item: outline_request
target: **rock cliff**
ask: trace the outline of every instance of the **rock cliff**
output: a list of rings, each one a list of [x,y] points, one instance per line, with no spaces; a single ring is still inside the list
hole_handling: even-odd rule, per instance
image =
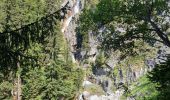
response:
[[[78,65],[79,67],[83,68],[86,74],[84,78],[84,81],[82,85],[82,89],[80,94],[78,98],[76,99],[81,100],[120,100],[120,98],[125,92],[129,90],[129,86],[139,78],[144,75],[147,71],[151,71],[154,67],[156,63],[159,63],[164,61],[165,57],[163,57],[167,54],[170,54],[170,51],[166,49],[168,48],[166,46],[162,46],[156,47],[159,49],[155,49],[147,47],[146,46],[146,50],[151,51],[151,56],[148,54],[141,55],[127,58],[121,59],[121,55],[119,51],[110,52],[106,51],[103,51],[97,47],[101,46],[100,45],[100,40],[102,37],[101,38],[100,34],[96,36],[96,34],[91,31],[88,32],[88,49],[85,49],[81,47],[82,43],[81,45],[82,40],[78,35],[78,31],[76,30],[79,25],[78,18],[79,20],[79,13],[80,15],[84,6],[84,0],[65,0],[62,5],[62,6],[67,4],[69,8],[69,9],[66,13],[63,20],[62,21],[62,28],[61,30],[65,36],[67,40],[69,46],[70,52],[69,52],[72,58],[72,61]],[[102,64],[98,64],[98,60],[101,61],[101,59],[104,60]],[[105,30],[105,28],[101,28],[100,30],[99,28],[99,33]],[[133,98],[127,96],[127,100],[133,100]],[[102,57],[103,52],[107,57]]]

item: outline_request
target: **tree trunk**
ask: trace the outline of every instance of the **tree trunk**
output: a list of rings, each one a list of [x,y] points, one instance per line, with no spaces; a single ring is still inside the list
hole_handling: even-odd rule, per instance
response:
[[[17,100],[21,100],[21,82],[20,73],[18,73],[17,80]]]
[[[166,34],[163,32],[161,30],[155,23],[150,20],[151,21],[149,21],[152,26],[155,30],[157,34],[163,41],[166,46],[170,47],[170,41],[167,35],[168,34]]]
[[[14,80],[14,88],[12,92],[13,92],[13,100],[21,100],[22,99],[21,94],[21,84],[20,71],[20,64],[21,63],[17,62],[17,67],[18,71],[17,76]]]

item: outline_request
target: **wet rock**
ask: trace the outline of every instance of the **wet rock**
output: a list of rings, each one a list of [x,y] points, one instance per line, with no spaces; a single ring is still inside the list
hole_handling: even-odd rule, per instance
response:
[[[90,83],[92,82],[86,80],[86,81],[83,82],[83,87],[86,87],[92,85],[94,83]]]
[[[102,100],[96,95],[92,95],[94,96],[90,96],[89,99],[90,100]]]
[[[89,96],[90,98],[90,93],[86,91],[85,90],[82,94],[82,96],[83,100],[88,100]]]

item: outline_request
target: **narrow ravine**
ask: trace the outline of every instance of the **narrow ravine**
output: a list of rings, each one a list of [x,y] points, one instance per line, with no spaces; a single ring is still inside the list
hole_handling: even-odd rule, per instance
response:
[[[85,74],[84,78],[84,82],[83,82],[82,86],[84,90],[77,99],[80,100],[118,100],[122,93],[122,90],[118,90],[114,93],[110,92],[112,91],[107,91],[108,90],[110,90],[110,85],[113,83],[109,83],[109,85],[103,86],[107,88],[106,92],[105,95],[101,95],[99,96],[96,94],[91,95],[87,90],[86,92],[86,87],[93,85],[97,85],[99,84],[95,82],[91,82],[89,79],[89,76],[86,76],[86,75],[88,68],[89,64],[84,63],[84,62],[82,59],[81,62],[77,62],[76,59],[76,55],[75,55],[77,51],[76,50],[77,41],[76,32],[75,30],[77,26],[76,22],[78,18],[82,8],[81,7],[83,1],[77,0],[65,0],[65,2],[61,5],[67,4],[70,8],[70,10],[68,10],[66,15],[62,22],[62,28],[61,30],[63,33],[68,42],[68,44],[70,48],[70,53],[73,62],[78,64],[78,66],[82,66],[84,70]],[[94,38],[93,33],[89,33],[89,47],[90,47],[89,51],[83,51],[80,53],[87,52],[88,60],[95,63],[96,57],[99,52],[97,49],[98,43],[96,39]],[[103,80],[103,76],[96,77],[96,79],[103,81],[103,83],[107,82],[109,81]],[[97,72],[100,74],[102,74],[102,72]]]
[[[63,4],[61,5],[65,5],[68,4],[69,9],[65,15],[65,17],[62,21],[62,26],[61,30],[65,37],[68,43],[69,47],[69,53],[72,57],[72,61],[78,66],[83,69],[85,74],[82,86],[82,90],[81,90],[79,95],[76,100],[121,100],[122,95],[124,95],[126,88],[129,89],[129,85],[134,82],[141,77],[146,73],[149,71],[151,71],[154,67],[153,63],[157,62],[158,58],[154,59],[154,61],[149,59],[144,59],[146,60],[145,62],[140,60],[138,64],[142,64],[140,65],[133,65],[129,64],[129,60],[128,62],[125,61],[131,58],[128,58],[125,60],[121,61],[119,57],[120,56],[119,52],[112,52],[109,56],[105,62],[106,67],[102,68],[97,68],[95,64],[97,59],[98,59],[98,56],[102,55],[103,52],[99,49],[98,50],[98,46],[100,46],[100,43],[97,38],[101,36],[95,36],[93,32],[90,31],[86,34],[88,34],[88,46],[89,46],[88,50],[84,50],[80,48],[77,50],[78,41],[77,41],[79,37],[77,35],[76,28],[78,27],[77,22],[82,11],[84,4],[83,5],[84,0],[65,0]],[[122,32],[125,32],[124,28],[118,27],[117,26],[116,31]],[[98,32],[102,34],[103,32],[108,30],[105,28],[100,28]],[[128,97],[125,99],[130,100],[134,100],[134,98],[132,97]],[[122,67],[116,66],[121,63],[125,63]],[[132,58],[134,60],[137,58]],[[114,75],[112,74],[110,73],[114,73]],[[127,87],[125,85],[126,83]]]

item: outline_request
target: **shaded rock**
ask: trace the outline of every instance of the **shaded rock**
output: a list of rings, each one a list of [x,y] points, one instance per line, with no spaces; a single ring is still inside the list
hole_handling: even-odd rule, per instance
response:
[[[107,71],[103,68],[97,68],[93,70],[94,74],[98,76],[107,75]]]
[[[118,71],[119,75],[119,80],[120,78],[119,83],[123,83],[123,77],[124,79],[123,74],[121,67],[120,69],[119,67],[119,73]]]
[[[106,79],[108,80],[105,80],[101,83],[104,91],[107,93],[107,92],[111,92],[112,91],[111,88],[112,84],[113,85],[111,80],[110,79]]]

